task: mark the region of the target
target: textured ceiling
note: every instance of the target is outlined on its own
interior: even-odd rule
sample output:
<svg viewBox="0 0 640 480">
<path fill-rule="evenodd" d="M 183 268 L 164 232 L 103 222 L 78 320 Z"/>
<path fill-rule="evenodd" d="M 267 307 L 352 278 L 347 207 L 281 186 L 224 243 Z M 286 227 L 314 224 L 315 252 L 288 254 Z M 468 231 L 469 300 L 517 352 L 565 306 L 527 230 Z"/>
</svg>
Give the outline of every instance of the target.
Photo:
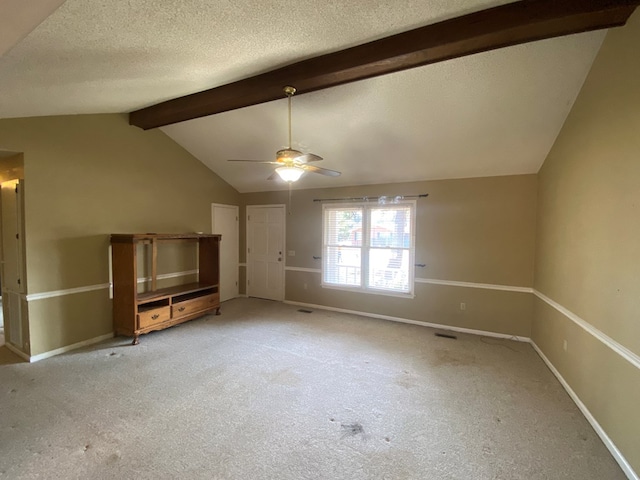
<svg viewBox="0 0 640 480">
<path fill-rule="evenodd" d="M 8 117 L 129 111 L 161 101 L 251 76 L 289 63 L 492 6 L 510 2 L 482 0 L 313 1 L 184 1 L 180 2 L 68 0 L 30 34 L 0 58 L 0 117 Z M 538 171 L 567 115 L 604 37 L 604 31 L 549 40 L 480 54 L 300 96 L 293 99 L 293 145 L 326 158 L 317 165 L 343 171 L 343 176 L 334 179 L 307 173 L 295 188 L 382 183 L 410 180 L 532 173 Z M 286 100 L 282 100 L 165 127 L 165 132 L 241 192 L 286 188 L 277 182 L 265 180 L 272 167 L 225 162 L 227 158 L 272 159 L 276 150 L 286 144 Z"/>
</svg>

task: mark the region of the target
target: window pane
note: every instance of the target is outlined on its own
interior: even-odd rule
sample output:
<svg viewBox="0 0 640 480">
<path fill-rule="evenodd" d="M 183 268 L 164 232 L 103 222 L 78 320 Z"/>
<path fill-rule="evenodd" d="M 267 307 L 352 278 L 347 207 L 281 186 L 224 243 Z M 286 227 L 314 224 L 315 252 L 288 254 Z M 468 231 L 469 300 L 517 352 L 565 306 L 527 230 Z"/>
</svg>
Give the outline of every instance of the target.
<svg viewBox="0 0 640 480">
<path fill-rule="evenodd" d="M 411 248 L 411 206 L 401 205 L 399 206 L 387 206 L 380 208 L 372 208 L 371 213 L 370 242 L 370 246 L 375 247 Z"/>
<path fill-rule="evenodd" d="M 369 287 L 400 292 L 409 292 L 409 250 L 400 249 L 378 248 L 373 248 L 369 250 Z"/>
<path fill-rule="evenodd" d="M 415 202 L 402 202 L 404 203 L 353 205 L 323 205 L 323 285 L 341 286 L 381 293 L 384 292 L 408 294 L 413 293 L 413 255 Z"/>
<path fill-rule="evenodd" d="M 327 247 L 325 253 L 326 258 L 325 261 L 324 282 L 340 285 L 353 286 L 361 286 L 361 248 L 342 247 Z"/>
<path fill-rule="evenodd" d="M 362 246 L 362 208 L 327 208 L 325 211 L 325 245 L 332 245 L 357 246 Z"/>
</svg>

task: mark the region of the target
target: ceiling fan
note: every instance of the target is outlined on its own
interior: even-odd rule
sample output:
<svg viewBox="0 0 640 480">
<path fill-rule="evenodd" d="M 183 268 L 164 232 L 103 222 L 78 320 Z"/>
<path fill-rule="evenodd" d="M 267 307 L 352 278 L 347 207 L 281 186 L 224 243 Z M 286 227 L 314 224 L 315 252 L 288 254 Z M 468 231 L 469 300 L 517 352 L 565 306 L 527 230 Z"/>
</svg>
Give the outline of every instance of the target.
<svg viewBox="0 0 640 480">
<path fill-rule="evenodd" d="M 311 165 L 310 162 L 324 160 L 320 156 L 310 153 L 304 153 L 291 147 L 292 128 L 291 127 L 291 100 L 296 91 L 295 87 L 290 86 L 286 86 L 283 90 L 288 99 L 288 128 L 289 138 L 288 147 L 280 150 L 276 152 L 276 159 L 273 161 L 249 160 L 228 160 L 228 161 L 260 163 L 267 164 L 278 165 L 273 174 L 267 178 L 271 180 L 279 176 L 283 180 L 289 183 L 297 181 L 306 172 L 310 172 L 328 176 L 336 177 L 342 174 L 340 172 Z"/>
</svg>

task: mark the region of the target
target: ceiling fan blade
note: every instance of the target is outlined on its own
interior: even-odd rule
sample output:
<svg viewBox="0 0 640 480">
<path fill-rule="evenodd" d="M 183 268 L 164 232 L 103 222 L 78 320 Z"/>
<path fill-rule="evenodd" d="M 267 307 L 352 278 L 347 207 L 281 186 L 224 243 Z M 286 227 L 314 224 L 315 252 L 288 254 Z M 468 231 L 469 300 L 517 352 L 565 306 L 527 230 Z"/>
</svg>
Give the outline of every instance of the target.
<svg viewBox="0 0 640 480">
<path fill-rule="evenodd" d="M 323 158 L 317 155 L 310 153 L 306 153 L 308 154 L 303 154 L 292 159 L 296 162 L 305 164 L 310 162 L 319 161 L 323 160 Z"/>
<path fill-rule="evenodd" d="M 268 178 L 267 176 L 267 180 L 275 180 L 279 178 L 279 177 L 278 173 L 274 171 Z"/>
<path fill-rule="evenodd" d="M 229 159 L 226 161 L 233 162 L 249 162 L 253 163 L 272 164 L 276 164 L 278 165 L 282 162 L 272 161 L 250 160 L 240 159 Z"/>
<path fill-rule="evenodd" d="M 327 169 L 305 164 L 305 165 L 301 166 L 304 170 L 328 176 L 336 177 L 341 175 L 341 172 L 333 170 Z"/>
</svg>

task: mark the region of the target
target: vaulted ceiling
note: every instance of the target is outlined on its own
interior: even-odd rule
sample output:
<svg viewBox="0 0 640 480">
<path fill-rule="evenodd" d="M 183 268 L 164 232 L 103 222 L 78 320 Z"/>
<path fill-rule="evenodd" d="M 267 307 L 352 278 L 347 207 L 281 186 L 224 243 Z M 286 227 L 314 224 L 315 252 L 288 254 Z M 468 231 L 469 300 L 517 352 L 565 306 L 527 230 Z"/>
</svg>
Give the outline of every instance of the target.
<svg viewBox="0 0 640 480">
<path fill-rule="evenodd" d="M 241 0 L 233 2 L 194 0 L 180 2 L 67 0 L 56 9 L 61 0 L 37 0 L 41 8 L 29 17 L 22 12 L 22 25 L 15 20 L 21 0 L 5 0 L 0 31 L 13 24 L 13 33 L 0 37 L 0 117 L 128 112 L 172 98 L 232 82 L 297 61 L 508 2 L 485 0 L 367 0 L 351 1 L 277 0 L 272 2 Z M 601 31 L 545 40 L 464 57 L 306 94 L 293 98 L 293 147 L 325 157 L 317 166 L 343 171 L 337 179 L 307 173 L 294 188 L 309 188 L 449 178 L 535 173 L 543 163 L 583 83 L 606 32 Z M 272 173 L 272 165 L 232 163 L 227 159 L 274 159 L 276 150 L 287 145 L 287 105 L 284 99 L 162 127 L 165 133 L 241 192 L 285 189 L 286 185 L 266 178 Z"/>
</svg>

